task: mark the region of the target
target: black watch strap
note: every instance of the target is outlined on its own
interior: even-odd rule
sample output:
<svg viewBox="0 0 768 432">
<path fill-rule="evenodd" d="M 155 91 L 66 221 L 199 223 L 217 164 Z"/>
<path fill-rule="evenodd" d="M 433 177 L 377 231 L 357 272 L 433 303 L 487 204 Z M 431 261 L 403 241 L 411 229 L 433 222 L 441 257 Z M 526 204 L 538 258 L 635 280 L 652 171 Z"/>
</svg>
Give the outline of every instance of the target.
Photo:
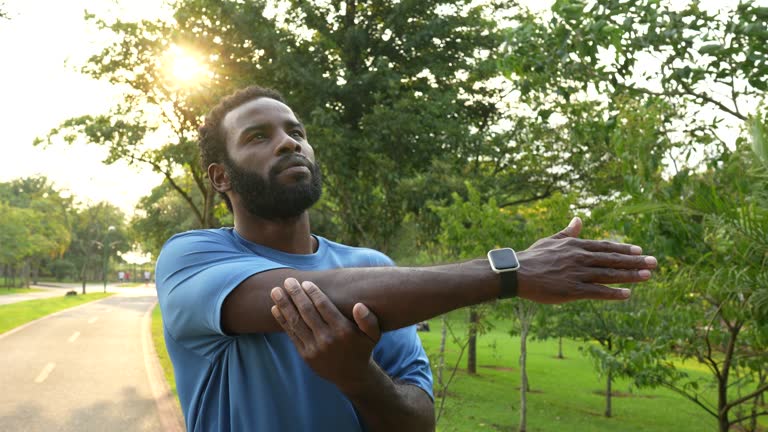
<svg viewBox="0 0 768 432">
<path fill-rule="evenodd" d="M 500 294 L 498 298 L 501 299 L 517 297 L 518 293 L 518 280 L 517 271 L 508 271 L 499 273 L 500 277 L 501 289 Z"/>
</svg>

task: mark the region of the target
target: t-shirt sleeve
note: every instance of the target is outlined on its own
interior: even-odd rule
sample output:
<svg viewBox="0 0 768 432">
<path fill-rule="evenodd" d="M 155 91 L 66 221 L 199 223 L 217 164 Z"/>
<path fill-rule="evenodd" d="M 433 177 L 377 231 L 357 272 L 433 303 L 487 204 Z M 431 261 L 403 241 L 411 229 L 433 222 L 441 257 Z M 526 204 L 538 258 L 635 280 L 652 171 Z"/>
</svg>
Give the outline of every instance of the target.
<svg viewBox="0 0 768 432">
<path fill-rule="evenodd" d="M 391 377 L 399 381 L 415 385 L 421 388 L 434 400 L 433 391 L 433 379 L 428 358 L 424 350 L 415 326 L 411 326 L 384 333 L 374 350 L 373 355 L 375 361 Z"/>
<path fill-rule="evenodd" d="M 251 275 L 285 266 L 245 250 L 224 232 L 212 231 L 194 231 L 173 236 L 164 246 L 157 260 L 156 278 L 159 301 L 166 330 L 177 342 L 206 357 L 216 353 L 218 345 L 226 335 L 221 327 L 221 309 L 224 301 L 231 291 Z"/>
</svg>

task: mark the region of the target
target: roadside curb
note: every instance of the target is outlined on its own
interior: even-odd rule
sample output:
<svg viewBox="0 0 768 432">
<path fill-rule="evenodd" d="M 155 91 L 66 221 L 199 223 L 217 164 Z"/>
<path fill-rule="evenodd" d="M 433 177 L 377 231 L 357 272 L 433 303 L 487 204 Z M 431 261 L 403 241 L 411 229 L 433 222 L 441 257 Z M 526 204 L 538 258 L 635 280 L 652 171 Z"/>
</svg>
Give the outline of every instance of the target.
<svg viewBox="0 0 768 432">
<path fill-rule="evenodd" d="M 156 300 L 145 313 L 142 319 L 141 339 L 144 355 L 144 361 L 151 390 L 155 400 L 163 431 L 168 432 L 184 432 L 186 429 L 182 413 L 179 405 L 171 391 L 169 386 L 165 379 L 164 375 L 152 338 L 152 330 L 151 325 L 153 308 L 158 304 Z"/>
</svg>

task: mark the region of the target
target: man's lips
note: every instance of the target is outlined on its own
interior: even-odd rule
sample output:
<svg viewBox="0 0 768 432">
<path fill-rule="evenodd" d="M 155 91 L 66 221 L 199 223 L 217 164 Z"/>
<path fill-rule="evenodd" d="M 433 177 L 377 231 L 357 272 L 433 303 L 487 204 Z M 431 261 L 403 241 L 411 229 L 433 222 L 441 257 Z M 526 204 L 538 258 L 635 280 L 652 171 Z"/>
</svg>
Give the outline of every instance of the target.
<svg viewBox="0 0 768 432">
<path fill-rule="evenodd" d="M 290 174 L 301 173 L 310 174 L 311 172 L 310 168 L 311 162 L 305 158 L 301 157 L 294 156 L 284 161 L 279 162 L 275 167 L 275 171 L 279 174 Z"/>
<path fill-rule="evenodd" d="M 307 174 L 307 175 L 311 173 L 310 169 L 307 167 L 303 165 L 295 165 L 284 169 L 280 171 L 280 174 L 285 174 L 289 175 L 301 173 Z"/>
</svg>

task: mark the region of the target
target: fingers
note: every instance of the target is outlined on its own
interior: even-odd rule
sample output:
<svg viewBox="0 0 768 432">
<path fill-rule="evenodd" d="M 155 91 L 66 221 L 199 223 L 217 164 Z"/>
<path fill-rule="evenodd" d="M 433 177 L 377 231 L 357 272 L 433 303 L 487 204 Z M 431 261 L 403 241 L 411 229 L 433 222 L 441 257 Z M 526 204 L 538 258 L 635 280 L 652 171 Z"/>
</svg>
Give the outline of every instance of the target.
<svg viewBox="0 0 768 432">
<path fill-rule="evenodd" d="M 641 255 L 643 250 L 639 246 L 603 240 L 588 240 L 574 239 L 573 241 L 575 245 L 589 251 L 594 252 L 617 253 L 627 255 Z"/>
<path fill-rule="evenodd" d="M 315 310 L 311 302 L 299 285 L 297 279 L 289 278 L 284 282 L 284 289 L 276 286 L 271 292 L 271 296 L 286 325 L 280 324 L 289 335 L 293 332 L 304 344 L 310 344 L 313 340 L 313 330 L 308 327 L 325 325 Z"/>
<path fill-rule="evenodd" d="M 319 287 L 310 281 L 301 282 L 305 292 L 324 321 L 326 323 L 332 326 L 336 326 L 343 322 L 347 322 L 347 318 L 344 316 Z"/>
<path fill-rule="evenodd" d="M 612 253 L 600 252 L 593 252 L 585 256 L 585 264 L 596 267 L 605 267 L 617 269 L 653 269 L 657 267 L 657 262 L 656 258 L 652 256 L 634 255 L 630 255 L 613 252 Z"/>
<path fill-rule="evenodd" d="M 624 288 L 611 288 L 597 284 L 589 284 L 581 283 L 576 286 L 576 289 L 572 291 L 572 299 L 612 300 L 627 300 L 631 294 L 631 290 Z"/>
<path fill-rule="evenodd" d="M 284 281 L 284 287 L 290 296 L 292 302 L 304 321 L 310 328 L 319 329 L 325 326 L 325 323 L 312 300 L 308 295 L 303 285 L 309 283 L 300 284 L 295 278 L 289 278 Z"/>
<path fill-rule="evenodd" d="M 310 339 L 328 331 L 329 326 L 341 334 L 350 330 L 351 323 L 338 309 L 325 294 L 312 281 L 305 281 L 300 284 L 295 278 L 288 278 L 284 283 L 284 289 L 277 287 L 272 290 L 272 297 L 288 326 L 306 345 L 311 343 Z M 288 295 L 284 295 L 287 290 Z"/>
<path fill-rule="evenodd" d="M 574 217 L 571 221 L 567 227 L 558 233 L 552 236 L 552 238 L 557 239 L 572 237 L 574 238 L 579 236 L 583 225 L 581 219 L 578 217 Z"/>
<path fill-rule="evenodd" d="M 381 330 L 379 326 L 378 318 L 362 303 L 356 303 L 353 308 L 353 317 L 355 322 L 363 333 L 365 333 L 374 343 L 378 341 L 381 335 Z"/>
<path fill-rule="evenodd" d="M 590 268 L 585 281 L 590 282 L 603 284 L 643 282 L 649 279 L 651 275 L 651 271 L 646 269 L 640 270 L 626 270 L 607 268 Z"/>
<path fill-rule="evenodd" d="M 297 336 L 281 313 L 279 308 L 276 304 L 271 307 L 271 312 L 273 316 L 286 333 L 296 345 L 299 350 L 301 350 L 305 347 L 303 341 L 299 338 Z"/>
</svg>

